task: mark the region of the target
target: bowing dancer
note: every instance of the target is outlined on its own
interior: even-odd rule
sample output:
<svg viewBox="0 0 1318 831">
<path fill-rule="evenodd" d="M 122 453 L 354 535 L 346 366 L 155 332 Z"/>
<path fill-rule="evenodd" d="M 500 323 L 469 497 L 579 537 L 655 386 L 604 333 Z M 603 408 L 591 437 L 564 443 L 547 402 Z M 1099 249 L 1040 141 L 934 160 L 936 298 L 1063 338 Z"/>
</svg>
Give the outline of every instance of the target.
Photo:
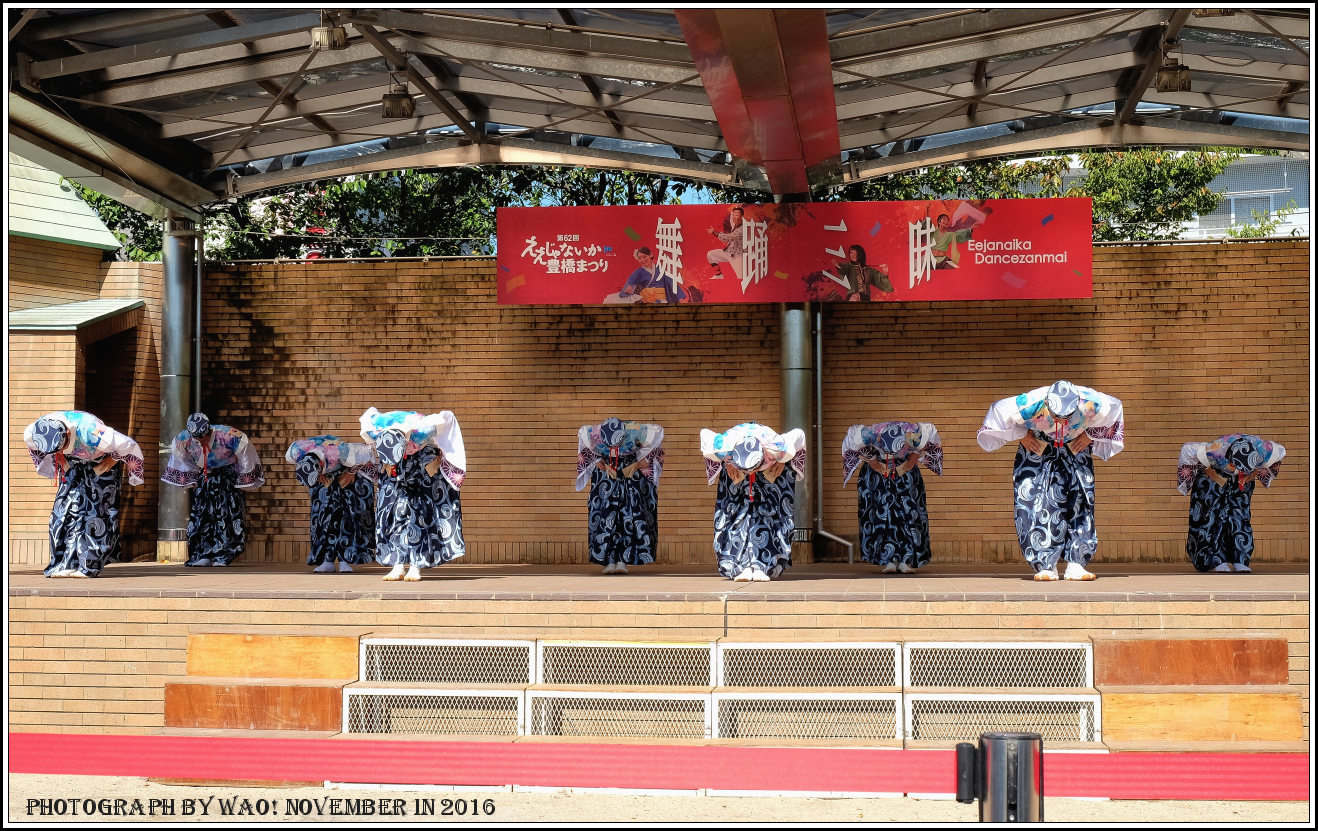
<svg viewBox="0 0 1318 831">
<path fill-rule="evenodd" d="M 577 492 L 590 487 L 588 510 L 588 548 L 590 561 L 602 565 L 604 574 L 627 574 L 628 566 L 654 563 L 657 544 L 657 488 L 664 459 L 662 426 L 610 418 L 597 425 L 583 425 L 578 432 L 579 446 L 576 483 Z"/>
<path fill-rule="evenodd" d="M 185 488 L 194 488 L 187 529 L 188 543 L 188 559 L 185 565 L 190 567 L 227 566 L 241 555 L 245 547 L 245 491 L 264 485 L 263 468 L 257 453 L 245 433 L 225 425 L 212 425 L 207 416 L 197 411 L 188 417 L 185 428 L 173 440 L 170 458 L 162 478 L 166 483 Z"/>
<path fill-rule="evenodd" d="M 1249 572 L 1254 546 L 1254 537 L 1251 522 L 1251 502 L 1256 480 L 1268 488 L 1276 476 L 1286 452 L 1283 446 L 1251 434 L 1231 434 L 1207 443 L 1186 443 L 1180 453 L 1178 469 L 1178 491 L 1190 496 L 1189 526 L 1186 549 L 1192 564 L 1199 571 L 1230 572 Z"/>
<path fill-rule="evenodd" d="M 937 476 L 942 474 L 942 445 L 937 430 L 932 423 L 883 422 L 870 425 L 853 425 L 846 434 L 842 445 L 844 485 L 859 468 L 858 511 L 862 560 L 881 566 L 884 573 L 911 573 L 929 562 L 931 555 L 925 488 L 918 465 L 922 464 Z"/>
<path fill-rule="evenodd" d="M 374 537 L 375 481 L 379 475 L 373 451 L 365 444 L 348 442 L 330 434 L 294 441 L 286 453 L 285 459 L 295 465 L 295 474 L 299 482 L 308 488 L 310 497 L 310 548 L 307 563 L 317 573 L 335 572 L 352 572 L 352 565 L 369 564 L 374 558 Z"/>
<path fill-rule="evenodd" d="M 1023 555 L 1035 571 L 1035 581 L 1058 580 L 1057 564 L 1065 558 L 1067 564 L 1063 580 L 1093 580 L 1096 576 L 1084 568 L 1096 554 L 1097 536 L 1094 521 L 1094 487 L 1093 456 L 1107 461 L 1124 447 L 1123 409 L 1120 400 L 1086 387 L 1062 381 L 996 402 L 989 410 L 976 439 L 985 451 L 992 451 L 1011 441 L 1020 441 L 1014 466 L 1015 525 Z"/>
<path fill-rule="evenodd" d="M 707 429 L 701 431 L 701 450 L 705 458 L 709 485 L 718 482 L 714 521 L 714 546 L 720 573 L 735 581 L 767 581 L 777 577 L 790 565 L 796 481 L 805 475 L 805 434 L 800 428 L 781 435 L 758 423 L 744 423 L 719 435 Z"/>
<path fill-rule="evenodd" d="M 58 483 L 49 523 L 50 561 L 44 570 L 45 577 L 91 578 L 97 576 L 106 564 L 120 557 L 119 502 L 123 471 L 127 471 L 130 484 L 136 486 L 144 481 L 144 459 L 140 448 L 134 440 L 110 428 L 94 415 L 79 411 L 61 411 L 48 414 L 25 428 L 24 439 L 38 473 Z"/>
<path fill-rule="evenodd" d="M 362 437 L 376 450 L 382 469 L 375 510 L 377 561 L 392 568 L 383 580 L 420 581 L 420 569 L 440 565 L 465 555 L 459 494 L 466 470 L 465 450 L 459 424 L 450 410 L 429 416 L 411 411 L 380 412 L 372 406 L 360 419 Z"/>
</svg>

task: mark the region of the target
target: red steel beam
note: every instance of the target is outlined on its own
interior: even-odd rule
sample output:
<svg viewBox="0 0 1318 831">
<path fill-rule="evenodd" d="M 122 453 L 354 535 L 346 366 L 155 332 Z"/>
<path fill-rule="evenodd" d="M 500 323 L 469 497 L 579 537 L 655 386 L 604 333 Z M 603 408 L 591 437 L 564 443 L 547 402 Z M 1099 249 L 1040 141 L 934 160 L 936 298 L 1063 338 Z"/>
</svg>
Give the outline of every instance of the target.
<svg viewBox="0 0 1318 831">
<path fill-rule="evenodd" d="M 775 194 L 806 193 L 810 189 L 809 169 L 841 156 L 827 32 L 823 10 L 806 9 L 750 10 L 710 10 L 686 9 L 675 12 L 730 151 L 739 158 L 764 167 Z"/>
</svg>

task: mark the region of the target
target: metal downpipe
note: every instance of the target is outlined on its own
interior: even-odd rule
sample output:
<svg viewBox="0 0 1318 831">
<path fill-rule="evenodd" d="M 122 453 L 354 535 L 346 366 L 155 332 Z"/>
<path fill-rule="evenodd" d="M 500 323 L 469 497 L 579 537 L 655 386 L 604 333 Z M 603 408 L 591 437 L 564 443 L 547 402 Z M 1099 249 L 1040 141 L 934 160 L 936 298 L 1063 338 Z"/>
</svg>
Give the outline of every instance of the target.
<svg viewBox="0 0 1318 831">
<path fill-rule="evenodd" d="M 813 513 L 814 544 L 817 556 L 822 540 L 830 540 L 846 547 L 849 565 L 854 563 L 854 544 L 850 541 L 826 531 L 823 526 L 822 510 L 824 502 L 823 410 L 822 402 L 823 350 L 822 346 L 823 304 L 815 304 L 813 333 L 815 354 L 814 366 L 815 396 L 815 413 L 813 442 L 814 446 L 816 496 L 812 503 Z"/>
</svg>

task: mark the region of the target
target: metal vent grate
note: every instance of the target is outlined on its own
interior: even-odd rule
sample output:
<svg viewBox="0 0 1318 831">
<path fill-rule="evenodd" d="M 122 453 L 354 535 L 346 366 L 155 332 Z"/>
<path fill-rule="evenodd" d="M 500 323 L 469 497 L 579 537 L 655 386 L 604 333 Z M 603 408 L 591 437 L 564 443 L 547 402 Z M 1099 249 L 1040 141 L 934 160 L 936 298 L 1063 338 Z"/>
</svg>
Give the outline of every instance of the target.
<svg viewBox="0 0 1318 831">
<path fill-rule="evenodd" d="M 1085 643 L 909 643 L 905 645 L 906 687 L 1006 688 L 1084 688 L 1093 687 L 1091 646 Z"/>
<path fill-rule="evenodd" d="M 897 741 L 901 738 L 901 717 L 900 694 L 817 694 L 784 692 L 775 694 L 715 693 L 716 725 L 715 737 L 722 738 L 877 740 Z"/>
<path fill-rule="evenodd" d="M 540 683 L 603 686 L 713 686 L 713 644 L 645 644 L 623 643 L 539 642 Z"/>
<path fill-rule="evenodd" d="M 985 731 L 1022 731 L 1038 733 L 1047 741 L 1093 742 L 1101 740 L 1101 715 L 1099 697 L 1095 695 L 1065 696 L 1040 696 L 973 694 L 936 694 L 906 693 L 907 738 L 914 740 L 943 740 L 972 741 Z"/>
<path fill-rule="evenodd" d="M 587 736 L 633 738 L 700 739 L 710 736 L 709 696 L 700 694 L 600 693 L 545 692 L 527 691 L 531 735 L 558 736 Z"/>
<path fill-rule="evenodd" d="M 718 687 L 897 687 L 900 683 L 898 663 L 899 649 L 896 643 L 861 643 L 767 644 L 721 643 L 718 647 L 720 673 Z"/>
<path fill-rule="evenodd" d="M 404 690 L 359 690 L 345 689 L 344 712 L 344 733 L 520 736 L 523 722 L 522 695 L 520 691 L 501 692 L 473 690 L 454 691 Z"/>
<path fill-rule="evenodd" d="M 361 655 L 361 680 L 396 683 L 460 684 L 465 685 L 530 684 L 533 677 L 534 641 L 431 640 L 409 639 L 363 639 Z"/>
</svg>

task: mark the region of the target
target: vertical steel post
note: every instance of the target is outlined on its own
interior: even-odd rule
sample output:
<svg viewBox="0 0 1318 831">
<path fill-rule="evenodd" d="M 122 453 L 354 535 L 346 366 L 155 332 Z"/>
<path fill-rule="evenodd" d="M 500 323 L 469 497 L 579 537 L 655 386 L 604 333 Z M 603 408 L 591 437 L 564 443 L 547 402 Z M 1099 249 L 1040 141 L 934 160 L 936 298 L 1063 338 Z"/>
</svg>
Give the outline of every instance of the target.
<svg viewBox="0 0 1318 831">
<path fill-rule="evenodd" d="M 160 387 L 161 413 L 159 440 L 160 468 L 163 472 L 173 437 L 184 428 L 192 404 L 194 316 L 196 299 L 193 273 L 195 261 L 196 230 L 191 220 L 171 214 L 166 221 L 163 251 L 163 267 Z M 158 514 L 157 559 L 163 561 L 178 561 L 186 557 L 186 530 L 189 504 L 187 491 L 161 481 L 158 485 Z"/>
<path fill-rule="evenodd" d="M 809 303 L 799 304 L 780 304 L 781 343 L 780 354 L 781 380 L 781 432 L 799 428 L 807 434 L 807 454 L 819 453 L 821 449 L 813 446 L 812 409 L 813 364 L 811 330 L 811 307 Z M 794 524 L 799 539 L 799 532 L 813 530 L 810 489 L 806 482 L 798 481 L 796 485 Z"/>
</svg>

